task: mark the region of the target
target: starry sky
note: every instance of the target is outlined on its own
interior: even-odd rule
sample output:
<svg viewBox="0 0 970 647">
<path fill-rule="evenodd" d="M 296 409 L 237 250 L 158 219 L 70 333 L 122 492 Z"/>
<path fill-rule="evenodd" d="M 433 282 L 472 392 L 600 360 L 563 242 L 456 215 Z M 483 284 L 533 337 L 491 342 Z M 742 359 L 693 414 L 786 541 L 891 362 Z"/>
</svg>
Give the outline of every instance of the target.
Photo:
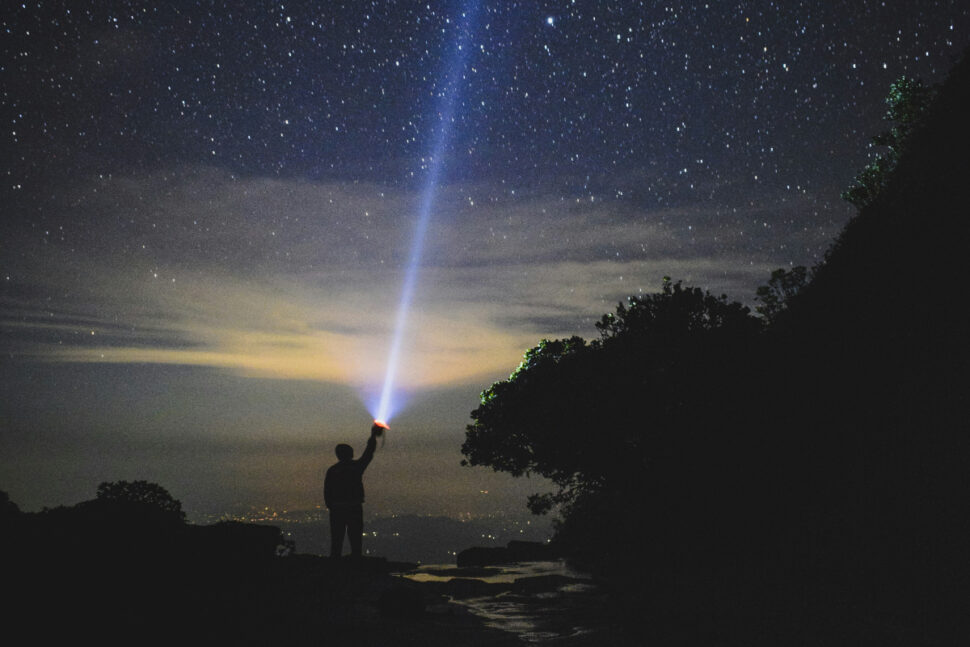
<svg viewBox="0 0 970 647">
<path fill-rule="evenodd" d="M 366 478 L 371 513 L 482 514 L 524 505 L 524 496 L 547 485 L 459 466 L 464 428 L 483 388 L 513 371 L 523 352 L 543 338 L 597 335 L 592 323 L 629 295 L 658 290 L 664 275 L 749 303 L 774 268 L 815 264 L 853 211 L 838 195 L 875 152 L 868 140 L 882 129 L 888 85 L 903 74 L 938 83 L 970 41 L 970 4 L 956 0 L 736 2 L 453 1 L 166 3 L 82 1 L 8 3 L 0 20 L 2 179 L 0 183 L 0 488 L 25 510 L 91 499 L 101 480 L 148 479 L 167 487 L 192 517 L 252 504 L 307 509 L 321 503 L 322 476 L 337 441 L 363 447 L 371 417 L 369 404 L 381 380 L 422 199 L 433 196 L 398 378 L 399 413 Z"/>
</svg>

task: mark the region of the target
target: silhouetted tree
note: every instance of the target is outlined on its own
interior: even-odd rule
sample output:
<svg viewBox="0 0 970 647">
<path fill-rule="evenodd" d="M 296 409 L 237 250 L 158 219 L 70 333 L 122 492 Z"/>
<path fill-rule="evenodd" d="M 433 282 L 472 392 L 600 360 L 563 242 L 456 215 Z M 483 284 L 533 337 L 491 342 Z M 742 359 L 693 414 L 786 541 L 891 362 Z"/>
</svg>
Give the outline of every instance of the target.
<svg viewBox="0 0 970 647">
<path fill-rule="evenodd" d="M 462 449 L 467 465 L 485 465 L 517 476 L 534 472 L 550 479 L 559 487 L 555 493 L 530 497 L 529 507 L 539 514 L 558 504 L 562 520 L 557 537 L 578 546 L 594 535 L 640 537 L 644 511 L 667 490 L 691 499 L 722 473 L 715 456 L 727 438 L 740 442 L 740 433 L 722 434 L 725 417 L 729 418 L 736 401 L 724 384 L 742 384 L 751 358 L 744 355 L 760 334 L 763 324 L 742 305 L 666 278 L 659 293 L 632 298 L 596 323 L 602 337 L 589 343 L 579 337 L 542 342 L 528 352 L 514 374 L 483 392 L 480 405 L 473 413 Z M 698 471 L 678 473 L 670 467 L 689 455 Z M 652 532 L 659 535 L 656 525 L 664 522 L 654 514 Z"/>
<path fill-rule="evenodd" d="M 892 83 L 886 101 L 888 107 L 884 119 L 892 124 L 889 129 L 873 137 L 872 141 L 874 145 L 887 148 L 885 152 L 876 155 L 873 161 L 864 168 L 856 178 L 852 186 L 842 193 L 842 198 L 861 209 L 872 202 L 876 195 L 882 190 L 904 151 L 908 140 L 912 134 L 921 125 L 936 89 L 925 87 L 921 81 L 904 76 Z"/>
<path fill-rule="evenodd" d="M 756 300 L 762 303 L 754 309 L 762 315 L 769 325 L 787 308 L 791 300 L 809 281 L 809 272 L 805 266 L 797 266 L 789 270 L 780 268 L 773 271 L 767 285 L 760 286 L 756 292 Z"/>
<path fill-rule="evenodd" d="M 185 514 L 182 510 L 180 501 L 175 499 L 165 488 L 157 484 L 142 480 L 130 481 L 102 482 L 97 489 L 96 500 L 102 502 L 126 505 L 135 505 L 153 509 L 179 521 L 185 521 Z"/>
</svg>

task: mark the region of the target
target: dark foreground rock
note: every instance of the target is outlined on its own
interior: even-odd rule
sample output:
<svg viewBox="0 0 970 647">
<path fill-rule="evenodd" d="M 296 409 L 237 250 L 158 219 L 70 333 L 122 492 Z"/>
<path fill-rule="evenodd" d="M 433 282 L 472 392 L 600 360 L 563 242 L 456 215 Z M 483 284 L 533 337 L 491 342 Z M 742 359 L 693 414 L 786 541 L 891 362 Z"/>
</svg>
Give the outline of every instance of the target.
<svg viewBox="0 0 970 647">
<path fill-rule="evenodd" d="M 319 556 L 295 554 L 277 527 L 228 522 L 197 527 L 155 506 L 138 503 L 97 500 L 35 513 L 21 513 L 14 507 L 0 516 L 0 568 L 5 596 L 3 615 L 6 635 L 23 635 L 27 644 L 47 645 L 93 643 L 100 645 L 286 645 L 420 646 L 516 645 L 515 636 L 486 628 L 474 615 L 436 591 L 393 574 L 415 567 L 376 558 L 330 560 Z"/>
<path fill-rule="evenodd" d="M 521 562 L 554 560 L 560 557 L 549 544 L 534 542 L 516 541 L 512 540 L 504 547 L 473 547 L 460 552 L 457 556 L 457 566 L 462 567 L 485 566 L 516 563 Z"/>
<path fill-rule="evenodd" d="M 491 645 L 500 647 L 518 644 L 513 635 L 485 628 L 475 616 L 427 587 L 390 574 L 401 567 L 378 558 L 332 560 L 316 556 L 292 555 L 256 563 L 252 561 L 183 567 L 175 564 L 153 565 L 148 561 L 126 564 L 49 562 L 22 565 L 4 585 L 16 594 L 5 610 L 7 631 L 23 630 L 34 645 L 95 640 L 98 644 L 223 645 L 307 645 L 338 644 L 360 646 L 411 645 L 434 646 Z"/>
</svg>

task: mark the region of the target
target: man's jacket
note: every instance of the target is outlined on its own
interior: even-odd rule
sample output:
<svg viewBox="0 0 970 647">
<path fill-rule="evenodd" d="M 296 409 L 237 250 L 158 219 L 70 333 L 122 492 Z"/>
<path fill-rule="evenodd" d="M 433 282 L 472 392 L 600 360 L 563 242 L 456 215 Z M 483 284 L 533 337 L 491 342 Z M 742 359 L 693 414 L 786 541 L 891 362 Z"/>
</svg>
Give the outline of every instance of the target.
<svg viewBox="0 0 970 647">
<path fill-rule="evenodd" d="M 372 460 L 376 447 L 376 439 L 372 437 L 368 441 L 365 450 L 359 459 L 353 460 L 340 461 L 329 468 L 325 476 L 324 493 L 325 503 L 328 509 L 338 506 L 361 505 L 364 501 L 364 489 L 362 481 L 363 472 Z"/>
</svg>

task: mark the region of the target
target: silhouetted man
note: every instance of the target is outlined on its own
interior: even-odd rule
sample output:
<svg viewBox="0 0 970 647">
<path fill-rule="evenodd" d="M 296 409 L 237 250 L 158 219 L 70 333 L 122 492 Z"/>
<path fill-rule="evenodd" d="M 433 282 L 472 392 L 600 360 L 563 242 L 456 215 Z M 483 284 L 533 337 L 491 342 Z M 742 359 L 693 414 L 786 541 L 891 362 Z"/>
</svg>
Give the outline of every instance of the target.
<svg viewBox="0 0 970 647">
<path fill-rule="evenodd" d="M 364 491 L 362 480 L 363 473 L 373 458 L 376 447 L 376 439 L 384 431 L 381 426 L 374 424 L 364 452 L 359 459 L 354 460 L 354 449 L 348 444 L 338 444 L 335 449 L 338 462 L 329 468 L 326 474 L 324 490 L 325 504 L 329 510 L 331 537 L 331 557 L 336 558 L 341 556 L 344 534 L 347 533 L 352 557 L 361 557 Z"/>
</svg>

